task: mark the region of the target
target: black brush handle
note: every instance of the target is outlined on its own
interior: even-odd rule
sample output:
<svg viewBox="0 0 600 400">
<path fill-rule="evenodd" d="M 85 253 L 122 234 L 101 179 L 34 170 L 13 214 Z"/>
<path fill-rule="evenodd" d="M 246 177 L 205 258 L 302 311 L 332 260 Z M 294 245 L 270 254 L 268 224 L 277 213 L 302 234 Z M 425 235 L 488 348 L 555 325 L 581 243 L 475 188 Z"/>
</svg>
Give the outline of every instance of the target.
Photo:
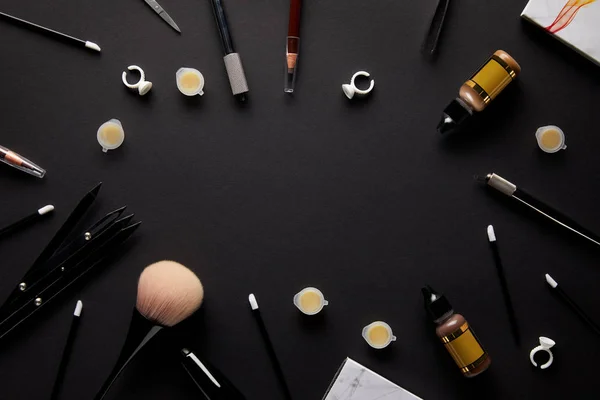
<svg viewBox="0 0 600 400">
<path fill-rule="evenodd" d="M 114 383 L 130 362 L 148 342 L 156 336 L 163 328 L 143 317 L 135 308 L 127 335 L 127 336 L 116 363 L 106 380 L 94 398 L 94 400 L 102 400 L 106 395 Z"/>
<path fill-rule="evenodd" d="M 559 295 L 567 304 L 579 317 L 583 321 L 591 327 L 596 334 L 600 335 L 600 327 L 572 300 L 558 285 L 555 290 Z"/>
<path fill-rule="evenodd" d="M 58 399 L 63 383 L 67 365 L 71 354 L 75 338 L 78 328 L 80 321 L 80 316 L 74 316 L 70 328 L 59 367 L 58 370 L 57 375 L 52 391 L 50 399 L 54 400 Z"/>
<path fill-rule="evenodd" d="M 516 345 L 520 346 L 520 335 L 515 311 L 509 289 L 504 270 L 499 251 L 496 241 L 490 243 L 495 264 L 503 295 L 504 302 L 506 307 L 512 332 Z"/>
<path fill-rule="evenodd" d="M 284 393 L 284 398 L 287 400 L 291 400 L 292 398 L 291 393 L 288 386 L 279 361 L 265 325 L 261 314 L 259 309 L 252 311 L 255 315 L 261 334 L 263 337 L 267 351 L 271 360 L 274 369 L 281 387 Z"/>
</svg>

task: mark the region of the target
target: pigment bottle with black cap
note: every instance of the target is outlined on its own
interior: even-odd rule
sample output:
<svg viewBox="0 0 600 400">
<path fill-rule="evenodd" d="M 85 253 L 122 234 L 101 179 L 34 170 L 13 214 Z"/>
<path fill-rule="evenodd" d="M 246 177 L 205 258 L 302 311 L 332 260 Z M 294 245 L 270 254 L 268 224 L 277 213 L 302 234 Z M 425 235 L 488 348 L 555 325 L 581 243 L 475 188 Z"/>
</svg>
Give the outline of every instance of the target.
<svg viewBox="0 0 600 400">
<path fill-rule="evenodd" d="M 436 292 L 429 285 L 422 288 L 426 309 L 437 326 L 436 331 L 437 335 L 440 339 L 465 377 L 473 377 L 485 371 L 491 365 L 491 359 L 488 353 L 484 349 L 472 330 L 469 324 L 462 315 L 455 313 L 451 305 L 445 296 Z"/>
<path fill-rule="evenodd" d="M 461 87 L 459 91 L 459 96 L 452 101 L 445 109 L 441 120 L 437 128 L 440 133 L 448 133 L 459 129 L 474 113 L 483 111 L 490 103 L 494 99 L 518 76 L 521 71 L 521 67 L 509 54 L 502 50 L 497 50 Z"/>
</svg>

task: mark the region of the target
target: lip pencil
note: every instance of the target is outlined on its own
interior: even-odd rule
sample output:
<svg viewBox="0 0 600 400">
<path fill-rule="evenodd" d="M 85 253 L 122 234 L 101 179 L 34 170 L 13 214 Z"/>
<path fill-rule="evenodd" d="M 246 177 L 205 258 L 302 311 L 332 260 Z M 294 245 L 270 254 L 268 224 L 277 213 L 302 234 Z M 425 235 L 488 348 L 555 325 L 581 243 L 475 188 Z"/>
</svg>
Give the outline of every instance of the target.
<svg viewBox="0 0 600 400">
<path fill-rule="evenodd" d="M 293 93 L 295 88 L 295 84 L 299 53 L 300 39 L 300 27 L 301 5 L 302 0 L 290 0 L 290 9 L 287 41 L 286 48 L 286 67 L 284 91 L 286 93 Z"/>
<path fill-rule="evenodd" d="M 222 43 L 223 49 L 225 54 L 224 59 L 225 66 L 229 80 L 233 95 L 239 101 L 244 103 L 247 99 L 247 94 L 249 91 L 245 75 L 240 56 L 234 49 L 233 42 L 224 9 L 222 0 L 210 0 L 214 13 L 215 19 Z"/>
<path fill-rule="evenodd" d="M 81 300 L 78 300 L 75 308 L 71 325 L 63 352 L 56 379 L 52 391 L 50 399 L 54 400 L 58 399 L 60 392 L 66 369 L 77 331 L 79 325 L 83 304 Z"/>
<path fill-rule="evenodd" d="M 36 30 L 67 41 L 76 43 L 94 51 L 100 52 L 101 50 L 100 46 L 94 42 L 82 40 L 66 34 L 53 30 L 31 22 L 24 20 L 2 12 L 0 12 L 0 17 L 11 21 L 16 24 L 27 27 L 33 30 Z"/>
<path fill-rule="evenodd" d="M 548 274 L 546 274 L 545 277 L 548 284 L 578 316 L 588 325 L 589 325 L 596 334 L 600 335 L 600 328 L 562 289 L 557 282 Z"/>
<path fill-rule="evenodd" d="M 0 162 L 4 163 L 12 167 L 22 171 L 28 174 L 36 177 L 41 179 L 46 175 L 46 171 L 37 165 L 26 158 L 16 153 L 5 147 L 0 146 Z"/>
<path fill-rule="evenodd" d="M 0 238 L 4 236 L 14 232 L 23 227 L 40 219 L 45 215 L 51 213 L 55 209 L 53 205 L 46 205 L 35 212 L 8 226 L 4 228 L 0 229 Z"/>
<path fill-rule="evenodd" d="M 514 184 L 494 173 L 489 173 L 484 180 L 487 185 L 510 197 L 559 225 L 599 246 L 600 246 L 600 237 L 577 223 L 557 210 L 547 205 L 518 187 Z"/>
<path fill-rule="evenodd" d="M 254 294 L 249 294 L 249 301 L 252 311 L 259 326 L 260 331 L 264 341 L 274 369 L 284 394 L 285 399 L 290 400 L 292 399 L 290 391 L 286 382 L 284 374 L 276 354 L 265 325 L 260 312 L 257 300 Z"/>
<path fill-rule="evenodd" d="M 501 286 L 505 304 L 509 319 L 513 336 L 516 344 L 518 347 L 520 344 L 520 337 L 518 325 L 509 289 L 500 255 L 495 233 L 493 226 L 489 225 L 487 229 L 488 238 L 492 252 L 494 261 Z"/>
</svg>

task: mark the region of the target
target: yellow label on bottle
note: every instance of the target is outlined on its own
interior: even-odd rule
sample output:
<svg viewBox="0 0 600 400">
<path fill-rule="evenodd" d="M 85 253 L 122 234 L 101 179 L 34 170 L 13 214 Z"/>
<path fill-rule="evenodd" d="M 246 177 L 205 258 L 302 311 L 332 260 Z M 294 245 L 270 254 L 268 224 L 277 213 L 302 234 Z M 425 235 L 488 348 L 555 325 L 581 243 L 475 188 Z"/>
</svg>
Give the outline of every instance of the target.
<svg viewBox="0 0 600 400">
<path fill-rule="evenodd" d="M 475 75 L 471 80 L 473 82 L 483 89 L 488 96 L 493 100 L 512 80 L 512 79 L 508 71 L 499 63 L 495 59 L 490 59 Z"/>
<path fill-rule="evenodd" d="M 441 339 L 445 342 L 445 346 L 458 366 L 462 369 L 470 370 L 474 368 L 485 359 L 484 355 L 486 354 L 476 337 L 475 337 L 467 323 L 465 323 L 458 331 L 446 337 L 447 338 L 456 337 L 453 339 Z"/>
</svg>

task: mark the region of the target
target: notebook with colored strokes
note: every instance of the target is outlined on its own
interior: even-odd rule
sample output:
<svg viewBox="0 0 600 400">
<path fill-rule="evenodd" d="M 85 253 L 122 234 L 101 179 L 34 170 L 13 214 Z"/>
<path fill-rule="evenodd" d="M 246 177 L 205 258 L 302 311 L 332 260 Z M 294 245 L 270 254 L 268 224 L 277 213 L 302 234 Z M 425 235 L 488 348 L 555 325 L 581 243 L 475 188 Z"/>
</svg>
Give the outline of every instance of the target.
<svg viewBox="0 0 600 400">
<path fill-rule="evenodd" d="M 546 31 L 594 62 L 600 65 L 600 10 L 600 0 L 530 0 L 520 16 L 546 30 Z"/>
</svg>

